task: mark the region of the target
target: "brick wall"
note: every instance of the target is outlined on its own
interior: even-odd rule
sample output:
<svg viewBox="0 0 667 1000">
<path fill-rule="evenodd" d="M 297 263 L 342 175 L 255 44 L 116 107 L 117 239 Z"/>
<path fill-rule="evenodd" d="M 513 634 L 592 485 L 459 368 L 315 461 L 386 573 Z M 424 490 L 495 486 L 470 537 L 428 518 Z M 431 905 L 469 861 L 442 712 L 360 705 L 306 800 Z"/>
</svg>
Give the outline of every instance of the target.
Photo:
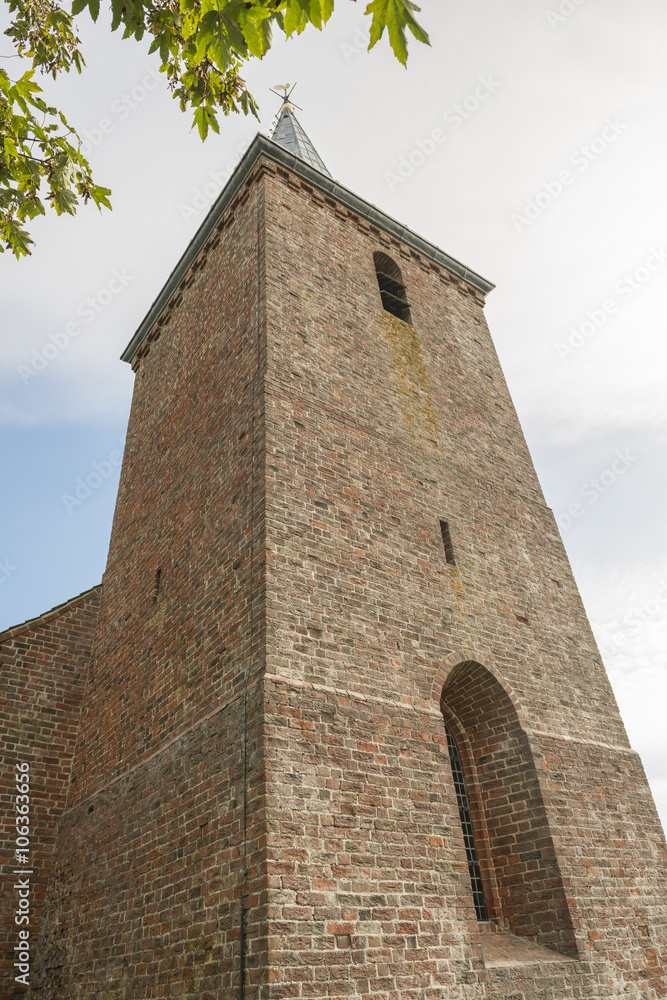
<svg viewBox="0 0 667 1000">
<path fill-rule="evenodd" d="M 446 690 L 446 705 L 460 712 L 476 767 L 497 902 L 496 916 L 512 929 L 580 960 L 526 972 L 525 997 L 642 995 L 644 985 L 661 997 L 664 962 L 664 836 L 628 741 L 551 513 L 546 507 L 486 325 L 479 296 L 458 280 L 277 168 L 267 182 L 267 376 L 266 380 L 267 670 L 291 689 L 290 707 L 271 716 L 278 736 L 266 769 L 279 786 L 268 822 L 281 824 L 282 840 L 269 842 L 268 864 L 283 864 L 291 833 L 307 855 L 291 862 L 276 890 L 276 926 L 290 931 L 274 955 L 277 981 L 270 996 L 406 995 L 422 988 L 439 996 L 444 982 L 457 995 L 524 995 L 481 961 L 449 762 L 442 753 L 445 728 L 437 711 L 444 685 L 459 663 L 482 663 L 476 685 Z M 589 825 L 599 776 L 589 754 L 597 746 L 622 774 L 608 794 L 637 800 L 645 838 L 612 835 L 602 813 Z M 382 310 L 373 261 L 376 251 L 388 253 L 402 269 L 414 326 L 408 326 Z M 375 717 L 363 698 L 396 705 L 396 727 L 418 767 L 384 739 L 384 716 Z M 552 786 L 543 741 L 562 737 L 574 758 Z M 599 923 L 628 924 L 635 896 L 651 902 L 641 919 L 651 931 L 610 930 L 601 945 Z M 450 525 L 455 564 L 446 561 L 439 521 Z M 328 689 L 331 702 L 317 725 L 317 686 Z M 586 803 L 572 839 L 573 808 L 564 795 L 574 784 L 571 801 Z M 383 912 L 383 893 L 393 917 L 373 920 L 369 896 Z M 619 959 L 632 937 L 631 958 Z M 640 953 L 641 935 L 653 944 Z M 588 857 L 589 884 L 580 859 Z M 625 918 L 614 916 L 622 898 Z"/>
<path fill-rule="evenodd" d="M 137 373 L 107 567 L 95 659 L 91 667 L 91 683 L 82 721 L 82 744 L 73 769 L 73 804 L 150 754 L 218 703 L 244 687 L 249 645 L 250 549 L 254 545 L 253 585 L 258 627 L 254 634 L 256 665 L 261 664 L 262 536 L 263 489 L 261 383 L 258 368 L 258 306 L 259 280 L 257 191 L 243 191 L 192 274 L 179 290 L 163 323 L 136 364 Z M 255 509 L 251 536 L 251 491 Z"/>
<path fill-rule="evenodd" d="M 95 996 L 145 998 L 174 995 L 187 1000 L 212 1000 L 231 995 L 239 976 L 240 884 L 243 859 L 242 741 L 244 705 L 242 696 L 233 696 L 228 703 L 150 758 L 73 808 L 63 818 L 46 923 L 32 977 L 32 995 L 82 1000 Z M 256 846 L 251 843 L 247 858 L 252 886 L 247 934 L 258 943 L 249 962 L 259 964 L 265 921 L 260 895 L 263 874 Z M 253 816 L 258 810 L 263 768 L 256 699 L 250 697 L 249 710 L 252 720 L 248 733 L 249 808 Z"/>
<path fill-rule="evenodd" d="M 486 327 L 480 294 L 264 157 L 231 206 L 134 362 L 137 378 L 95 652 L 67 814 L 63 819 L 34 996 L 48 998 L 241 997 L 240 896 L 246 897 L 245 999 L 343 997 L 401 1000 L 486 997 L 519 1000 L 663 996 L 664 839 L 643 777 L 626 736 L 552 516 L 546 506 Z M 487 877 L 497 886 L 498 914 L 507 926 L 556 947 L 551 964 L 487 969 L 472 902 L 440 704 L 442 690 L 466 737 L 481 810 L 499 795 L 500 763 L 512 779 L 513 808 L 485 813 Z M 398 262 L 408 291 L 414 327 L 383 312 L 372 259 L 384 251 Z M 620 836 L 597 810 L 599 753 L 616 779 L 604 785 Z M 501 689 L 511 760 L 494 746 L 493 709 Z M 480 664 L 478 700 L 472 684 L 455 687 L 458 664 Z M 455 564 L 446 562 L 440 520 L 450 525 Z M 502 842 L 508 827 L 521 848 L 518 864 Z"/>
<path fill-rule="evenodd" d="M 521 727 L 510 698 L 496 679 L 478 663 L 461 663 L 449 676 L 442 693 L 442 710 L 447 723 L 453 730 L 461 755 L 483 874 L 485 893 L 492 916 L 501 926 L 566 954 L 578 955 L 573 932 L 573 915 L 569 908 L 532 752 L 527 735 Z"/>
<path fill-rule="evenodd" d="M 13 967 L 19 929 L 14 920 L 18 896 L 13 887 L 18 878 L 11 872 L 22 867 L 16 860 L 15 794 L 16 763 L 27 762 L 30 767 L 30 866 L 30 923 L 20 925 L 30 933 L 29 943 L 34 954 L 47 885 L 52 867 L 57 824 L 65 806 L 99 600 L 99 588 L 94 588 L 46 614 L 0 634 L 0 674 L 2 681 L 2 707 L 0 717 L 0 818 L 2 830 L 2 894 L 0 903 L 1 939 L 0 996 L 25 995 L 25 987 L 14 982 L 16 971 Z"/>
<path fill-rule="evenodd" d="M 222 997 L 239 976 L 241 895 L 256 903 L 264 874 L 256 855 L 260 831 L 252 789 L 261 779 L 261 758 L 254 748 L 261 725 L 255 682 L 263 667 L 263 469 L 262 374 L 263 255 L 260 190 L 253 181 L 238 196 L 135 363 L 136 381 L 104 586 L 104 596 L 66 816 L 59 831 L 58 864 L 40 942 L 35 997 L 155 996 L 156 989 L 184 997 Z M 260 912 L 254 904 L 248 915 L 249 959 L 264 947 Z M 244 824 L 244 769 L 248 796 L 247 879 L 239 840 Z"/>
<path fill-rule="evenodd" d="M 594 964 L 604 956 L 610 958 L 628 995 L 667 996 L 667 946 L 664 917 L 667 893 L 665 837 L 655 817 L 655 807 L 639 756 L 623 748 L 605 744 L 586 743 L 539 736 L 534 740 L 540 760 L 543 788 L 550 804 L 550 820 L 568 887 L 568 895 L 575 901 L 582 958 Z"/>
<path fill-rule="evenodd" d="M 269 935 L 272 974 L 269 997 L 367 996 L 390 997 L 424 987 L 433 998 L 456 988 L 458 975 L 474 958 L 481 967 L 474 912 L 465 887 L 466 862 L 456 825 L 459 813 L 444 781 L 449 764 L 442 718 L 437 711 L 415 710 L 413 706 L 270 677 L 267 681 L 266 720 L 267 794 L 271 834 L 268 845 Z"/>
</svg>

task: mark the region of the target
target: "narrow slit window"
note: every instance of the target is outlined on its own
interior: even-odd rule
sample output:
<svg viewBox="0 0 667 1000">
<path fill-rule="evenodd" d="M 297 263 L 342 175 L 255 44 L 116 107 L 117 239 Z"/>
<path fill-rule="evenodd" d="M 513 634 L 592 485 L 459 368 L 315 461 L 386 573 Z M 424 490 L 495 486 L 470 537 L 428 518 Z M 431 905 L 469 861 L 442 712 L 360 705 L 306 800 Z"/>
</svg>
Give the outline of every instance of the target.
<svg viewBox="0 0 667 1000">
<path fill-rule="evenodd" d="M 156 571 L 155 578 L 153 596 L 153 603 L 157 603 L 161 583 L 162 569 L 158 568 Z"/>
<path fill-rule="evenodd" d="M 448 522 L 441 520 L 440 524 L 442 539 L 444 547 L 446 562 L 454 566 L 455 562 L 454 551 Z"/>
<path fill-rule="evenodd" d="M 449 753 L 460 819 L 462 827 L 466 855 L 471 882 L 474 905 L 478 921 L 488 921 L 487 910 L 484 895 L 479 860 L 475 843 L 472 821 L 461 760 L 457 744 L 449 728 L 445 726 Z"/>
<path fill-rule="evenodd" d="M 384 310 L 390 313 L 408 324 L 412 323 L 409 303 L 405 286 L 400 269 L 396 263 L 386 254 L 378 252 L 374 254 L 374 261 L 380 294 Z"/>
</svg>

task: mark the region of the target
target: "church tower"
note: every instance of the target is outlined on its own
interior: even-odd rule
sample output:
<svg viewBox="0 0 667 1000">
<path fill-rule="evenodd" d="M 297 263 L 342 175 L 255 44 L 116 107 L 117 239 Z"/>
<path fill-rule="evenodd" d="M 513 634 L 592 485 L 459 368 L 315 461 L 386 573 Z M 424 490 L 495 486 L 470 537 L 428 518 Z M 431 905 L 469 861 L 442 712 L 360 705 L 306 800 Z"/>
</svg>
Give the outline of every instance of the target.
<svg viewBox="0 0 667 1000">
<path fill-rule="evenodd" d="M 257 135 L 123 355 L 137 376 L 110 548 L 75 727 L 70 781 L 53 822 L 55 839 L 29 997 L 44 1000 L 268 1000 L 334 998 L 349 1000 L 560 1000 L 665 997 L 665 841 L 639 758 L 630 747 L 553 518 L 544 500 L 483 315 L 491 283 L 332 179 L 286 99 L 271 139 Z"/>
</svg>

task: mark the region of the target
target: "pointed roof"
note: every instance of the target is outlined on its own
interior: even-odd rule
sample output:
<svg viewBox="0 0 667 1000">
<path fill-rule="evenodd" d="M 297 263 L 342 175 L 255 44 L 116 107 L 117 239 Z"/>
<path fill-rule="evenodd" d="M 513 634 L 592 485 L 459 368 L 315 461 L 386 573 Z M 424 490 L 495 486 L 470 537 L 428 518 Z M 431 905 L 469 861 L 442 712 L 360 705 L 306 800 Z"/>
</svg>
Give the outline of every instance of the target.
<svg viewBox="0 0 667 1000">
<path fill-rule="evenodd" d="M 276 124 L 270 136 L 272 141 L 282 146 L 317 170 L 330 177 L 330 173 L 294 114 L 292 105 L 286 102 L 281 107 Z"/>
</svg>

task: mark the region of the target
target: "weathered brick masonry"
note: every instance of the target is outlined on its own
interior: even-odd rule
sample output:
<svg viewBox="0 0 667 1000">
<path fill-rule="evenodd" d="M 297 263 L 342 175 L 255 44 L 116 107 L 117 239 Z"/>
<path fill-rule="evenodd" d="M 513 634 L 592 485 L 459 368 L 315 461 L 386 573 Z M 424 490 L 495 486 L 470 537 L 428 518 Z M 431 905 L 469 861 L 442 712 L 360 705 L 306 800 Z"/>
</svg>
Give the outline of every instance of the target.
<svg viewBox="0 0 667 1000">
<path fill-rule="evenodd" d="M 1 945 L 0 996 L 25 995 L 24 987 L 14 983 L 14 948 L 18 941 L 15 915 L 18 898 L 13 886 L 18 882 L 13 870 L 23 867 L 16 860 L 15 765 L 24 762 L 30 765 L 30 824 L 34 834 L 31 858 L 31 940 L 35 943 L 47 885 L 52 868 L 57 824 L 66 805 L 73 756 L 98 609 L 100 588 L 96 587 L 38 618 L 0 634 L 0 665 L 2 681 L 2 701 L 0 711 L 0 817 L 2 828 L 2 897 L 0 901 L 0 939 Z"/>
<path fill-rule="evenodd" d="M 258 941 L 265 939 L 258 902 L 252 894 L 260 876 L 257 846 L 261 832 L 255 801 L 263 770 L 258 744 L 257 677 L 263 665 L 263 411 L 258 368 L 264 364 L 257 317 L 263 298 L 258 245 L 259 187 L 255 181 L 239 194 L 206 256 L 178 294 L 161 336 L 147 345 L 139 365 L 104 586 L 98 633 L 67 812 L 62 823 L 52 901 L 36 972 L 37 996 L 223 997 L 239 977 L 239 899 L 243 878 L 243 759 L 246 740 L 249 772 L 247 865 L 251 876 L 243 885 L 251 900 L 248 933 Z M 251 607 L 254 611 L 250 671 Z"/>
<path fill-rule="evenodd" d="M 257 140 L 130 349 L 137 380 L 88 685 L 29 996 L 43 1000 L 340 997 L 370 1000 L 653 998 L 665 996 L 665 842 L 640 762 L 629 745 L 551 513 L 545 505 L 484 319 L 481 284 L 319 173 L 267 140 Z M 459 745 L 490 925 L 478 925 L 447 745 L 445 721 Z M 399 267 L 410 303 L 412 324 L 382 309 L 373 256 L 381 251 Z"/>
</svg>

